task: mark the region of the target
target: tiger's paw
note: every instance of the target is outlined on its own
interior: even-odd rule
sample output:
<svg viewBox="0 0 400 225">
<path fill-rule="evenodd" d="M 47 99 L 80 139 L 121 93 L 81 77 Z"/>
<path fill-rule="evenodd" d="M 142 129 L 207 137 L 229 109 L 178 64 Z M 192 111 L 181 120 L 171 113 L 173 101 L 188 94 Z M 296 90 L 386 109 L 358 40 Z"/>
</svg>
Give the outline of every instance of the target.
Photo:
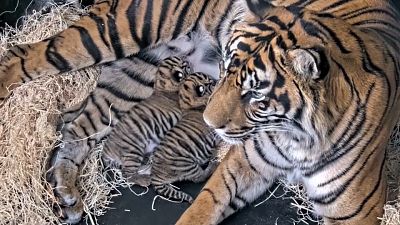
<svg viewBox="0 0 400 225">
<path fill-rule="evenodd" d="M 59 218 L 61 222 L 71 224 L 77 224 L 81 219 L 83 215 L 84 210 L 83 209 L 83 203 L 81 198 L 79 198 L 74 202 L 75 203 L 70 205 L 66 204 L 61 204 L 62 200 L 59 202 L 53 204 L 53 211 L 55 215 Z"/>
<path fill-rule="evenodd" d="M 53 210 L 56 216 L 58 216 L 63 223 L 74 224 L 78 223 L 82 217 L 84 212 L 84 208 L 83 201 L 80 194 L 78 189 L 75 184 L 76 179 L 75 172 L 70 175 L 71 170 L 68 170 L 68 167 L 64 165 L 66 167 L 57 167 L 52 169 L 46 174 L 46 178 L 48 182 L 55 199 L 53 203 Z"/>
<path fill-rule="evenodd" d="M 83 203 L 82 199 L 78 190 L 75 186 L 62 186 L 58 185 L 53 188 L 53 193 L 56 198 L 56 202 L 54 204 L 53 208 L 55 215 L 59 217 L 62 222 L 70 224 L 74 224 L 78 223 L 81 219 L 83 215 L 84 210 Z"/>
<path fill-rule="evenodd" d="M 11 91 L 22 84 L 23 81 L 22 74 L 26 74 L 26 71 L 23 70 L 23 65 L 21 64 L 21 60 L 17 59 L 15 55 L 15 57 L 12 57 L 7 55 L 11 54 L 11 49 L 5 57 L 4 57 L 0 63 L 0 100 L 3 100 L 10 95 Z"/>
</svg>

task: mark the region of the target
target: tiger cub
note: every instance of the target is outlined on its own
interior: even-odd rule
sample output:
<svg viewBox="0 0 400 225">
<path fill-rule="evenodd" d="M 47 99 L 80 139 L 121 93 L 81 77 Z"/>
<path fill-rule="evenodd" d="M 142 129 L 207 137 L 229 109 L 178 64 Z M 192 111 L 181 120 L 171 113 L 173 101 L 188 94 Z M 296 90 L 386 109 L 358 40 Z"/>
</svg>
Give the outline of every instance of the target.
<svg viewBox="0 0 400 225">
<path fill-rule="evenodd" d="M 216 160 L 211 160 L 215 157 L 216 149 L 219 144 L 221 139 L 217 138 L 203 120 L 203 112 L 210 96 L 215 85 L 215 81 L 208 76 L 202 73 L 193 73 L 186 78 L 179 91 L 179 105 L 183 113 L 183 117 L 165 136 L 161 142 L 155 149 L 152 159 L 151 175 L 151 182 L 158 193 L 170 199 L 193 202 L 193 198 L 189 195 L 181 191 L 174 189 L 170 184 L 177 181 L 188 180 L 195 182 L 201 182 L 207 179 L 216 168 L 218 164 Z"/>
<path fill-rule="evenodd" d="M 130 181 L 138 184 L 147 186 L 149 184 L 141 184 L 140 180 L 136 179 L 135 175 L 142 164 L 144 158 L 147 153 L 152 150 L 154 144 L 158 144 L 165 134 L 169 130 L 181 119 L 182 113 L 178 106 L 178 94 L 179 86 L 191 70 L 187 62 L 178 57 L 170 57 L 161 62 L 156 75 L 155 90 L 152 96 L 133 107 L 127 114 L 122 117 L 120 122 L 110 134 L 104 145 L 103 154 L 103 160 L 108 166 L 121 168 L 125 177 Z"/>
</svg>

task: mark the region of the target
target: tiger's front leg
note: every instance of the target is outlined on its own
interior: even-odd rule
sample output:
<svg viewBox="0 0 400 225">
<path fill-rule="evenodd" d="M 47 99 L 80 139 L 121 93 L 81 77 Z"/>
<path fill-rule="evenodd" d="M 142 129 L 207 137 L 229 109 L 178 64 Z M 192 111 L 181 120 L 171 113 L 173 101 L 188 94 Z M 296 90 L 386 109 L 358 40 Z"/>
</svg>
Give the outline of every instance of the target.
<svg viewBox="0 0 400 225">
<path fill-rule="evenodd" d="M 86 157 L 90 149 L 88 143 L 80 141 L 73 144 L 69 143 L 64 146 L 55 149 L 50 163 L 51 166 L 46 174 L 46 179 L 50 184 L 56 200 L 53 204 L 53 208 L 54 212 L 60 219 L 63 222 L 74 224 L 79 222 L 81 220 L 84 210 L 83 202 L 76 184 L 79 173 L 79 168 L 83 161 Z"/>
<path fill-rule="evenodd" d="M 177 221 L 176 225 L 210 225 L 217 224 L 243 207 L 252 202 L 267 190 L 272 184 L 274 179 L 272 170 L 270 179 L 266 179 L 250 164 L 242 146 L 232 146 L 230 151 L 218 167 L 193 203 Z"/>
<path fill-rule="evenodd" d="M 77 185 L 77 179 L 79 175 L 79 168 L 87 157 L 90 150 L 102 139 L 108 135 L 114 125 L 118 122 L 120 117 L 140 101 L 149 97 L 153 91 L 153 85 L 155 74 L 158 67 L 137 57 L 130 57 L 108 64 L 103 67 L 97 86 L 84 102 L 64 112 L 62 120 L 60 122 L 60 132 L 63 134 L 61 147 L 56 148 L 51 155 L 46 176 L 47 180 L 51 185 L 55 196 L 57 200 L 55 204 L 55 213 L 63 221 L 69 223 L 77 223 L 81 219 L 83 212 L 83 203 Z M 142 53 L 147 57 L 152 57 L 157 52 L 164 48 L 156 49 L 152 52 Z M 159 61 L 155 56 L 154 60 Z M 168 57 L 170 53 L 166 52 Z"/>
</svg>

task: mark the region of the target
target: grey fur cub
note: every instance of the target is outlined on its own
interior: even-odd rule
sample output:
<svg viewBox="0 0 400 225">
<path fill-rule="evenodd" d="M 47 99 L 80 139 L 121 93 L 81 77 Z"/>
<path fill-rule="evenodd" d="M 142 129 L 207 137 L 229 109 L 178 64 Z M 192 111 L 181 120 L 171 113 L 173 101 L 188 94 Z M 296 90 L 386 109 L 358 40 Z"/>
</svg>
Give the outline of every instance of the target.
<svg viewBox="0 0 400 225">
<path fill-rule="evenodd" d="M 206 124 L 203 119 L 203 111 L 215 85 L 215 81 L 208 76 L 202 73 L 195 73 L 188 76 L 179 91 L 179 105 L 183 113 L 183 117 L 165 136 L 159 145 L 155 148 L 154 153 L 151 159 L 152 163 L 151 168 L 151 183 L 159 194 L 170 199 L 192 202 L 193 198 L 185 192 L 177 190 L 170 184 L 177 181 L 187 180 L 195 182 L 201 182 L 206 180 L 216 168 L 219 163 L 215 160 L 217 153 L 217 148 L 221 141 Z"/>
<path fill-rule="evenodd" d="M 158 145 L 168 131 L 178 123 L 182 117 L 182 112 L 178 105 L 178 88 L 190 71 L 190 68 L 187 62 L 178 57 L 171 57 L 164 60 L 160 63 L 156 77 L 155 86 L 155 90 L 152 96 L 136 105 L 126 114 L 122 117 L 120 122 L 115 127 L 105 142 L 103 152 L 103 159 L 107 165 L 121 169 L 124 177 L 128 178 L 129 181 L 144 186 L 148 186 L 148 180 L 146 184 L 141 180 L 141 176 L 137 176 L 140 166 L 144 164 L 144 160 L 152 151 L 154 146 Z"/>
</svg>

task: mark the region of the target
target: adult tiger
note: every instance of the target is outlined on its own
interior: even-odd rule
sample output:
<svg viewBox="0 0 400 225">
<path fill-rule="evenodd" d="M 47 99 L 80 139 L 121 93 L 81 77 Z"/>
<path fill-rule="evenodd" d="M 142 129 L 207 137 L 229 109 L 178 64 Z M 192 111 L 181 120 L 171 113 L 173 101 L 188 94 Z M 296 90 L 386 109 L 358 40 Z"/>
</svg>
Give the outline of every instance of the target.
<svg viewBox="0 0 400 225">
<path fill-rule="evenodd" d="M 171 0 L 137 1 L 99 0 L 90 13 L 68 29 L 53 37 L 38 43 L 14 47 L 0 64 L 0 97 L 8 96 L 8 88 L 12 89 L 22 82 L 26 82 L 43 74 L 54 74 L 119 59 L 156 44 L 168 41 L 194 30 L 207 33 L 214 37 L 224 53 L 224 76 L 205 114 L 206 121 L 228 140 L 245 142 L 241 150 L 231 152 L 194 203 L 177 224 L 214 224 L 252 200 L 267 188 L 275 177 L 290 174 L 302 180 L 315 204 L 317 212 L 324 217 L 327 224 L 377 224 L 377 216 L 381 215 L 385 192 L 385 179 L 382 168 L 384 164 L 384 147 L 398 114 L 399 37 L 400 33 L 397 23 L 400 15 L 392 9 L 387 1 L 369 0 L 270 0 Z M 60 195 L 66 209 L 72 209 L 79 195 Z M 218 103 L 222 106 L 212 116 L 210 112 Z M 75 146 L 66 146 L 62 151 L 71 151 Z M 77 165 L 69 162 L 69 166 L 76 169 Z M 58 179 L 63 179 L 62 173 Z"/>
</svg>

